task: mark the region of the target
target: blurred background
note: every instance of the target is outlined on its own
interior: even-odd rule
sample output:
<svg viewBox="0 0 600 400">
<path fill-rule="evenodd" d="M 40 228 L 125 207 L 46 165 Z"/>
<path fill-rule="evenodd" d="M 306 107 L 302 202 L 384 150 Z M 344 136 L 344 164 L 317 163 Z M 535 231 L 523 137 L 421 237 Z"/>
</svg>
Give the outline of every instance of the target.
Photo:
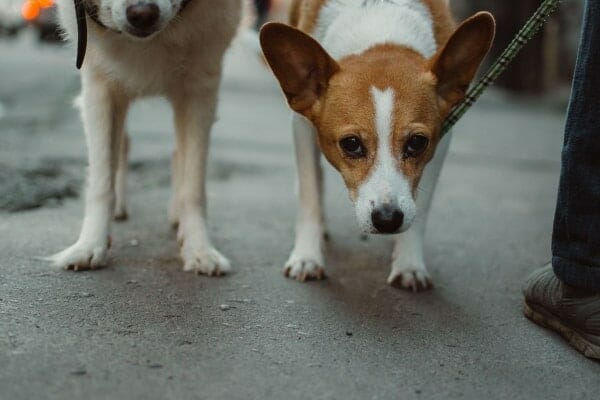
<svg viewBox="0 0 600 400">
<path fill-rule="evenodd" d="M 517 93 L 542 94 L 569 83 L 574 63 L 579 33 L 579 27 L 582 11 L 582 2 L 578 0 L 564 0 L 559 11 L 549 22 L 541 35 L 537 36 L 499 81 L 498 86 Z M 0 0 L 0 36 L 7 38 L 16 38 L 22 31 L 33 30 L 38 39 L 46 44 L 59 41 L 54 0 Z M 540 0 L 452 0 L 451 4 L 458 19 L 464 18 L 479 10 L 490 10 L 495 16 L 498 23 L 498 31 L 496 44 L 491 56 L 498 55 L 525 21 L 539 5 Z M 246 9 L 246 25 L 259 26 L 271 19 L 285 21 L 289 0 L 244 0 Z"/>
<path fill-rule="evenodd" d="M 54 0 L 0 0 L 0 34 L 6 38 L 16 38 L 23 30 L 28 29 L 34 30 L 38 39 L 45 42 L 60 41 L 55 4 Z"/>
<path fill-rule="evenodd" d="M 545 95 L 570 84 L 571 78 L 576 56 L 582 14 L 583 0 L 565 0 L 561 2 L 560 9 L 548 22 L 541 33 L 530 43 L 498 81 L 497 86 L 517 94 L 530 94 Z M 493 13 L 497 20 L 498 28 L 495 45 L 488 60 L 492 60 L 500 54 L 516 33 L 542 2 L 538 0 L 451 0 L 457 17 L 464 18 L 479 10 L 487 10 Z"/>
</svg>

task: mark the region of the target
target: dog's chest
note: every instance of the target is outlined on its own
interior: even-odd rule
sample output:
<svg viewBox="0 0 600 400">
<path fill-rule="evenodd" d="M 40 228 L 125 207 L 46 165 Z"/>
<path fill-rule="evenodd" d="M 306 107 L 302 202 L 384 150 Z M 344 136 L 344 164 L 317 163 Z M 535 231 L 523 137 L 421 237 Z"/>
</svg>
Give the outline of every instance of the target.
<svg viewBox="0 0 600 400">
<path fill-rule="evenodd" d="M 176 30 L 168 32 L 163 36 L 147 41 L 132 40 L 117 34 L 111 36 L 97 32 L 90 32 L 90 39 L 94 41 L 88 47 L 86 62 L 103 72 L 112 81 L 116 82 L 132 97 L 152 95 L 166 95 L 197 87 L 201 90 L 202 85 L 213 79 L 219 80 L 223 55 L 235 31 L 235 20 L 223 22 L 224 27 L 210 31 L 196 29 Z"/>
<path fill-rule="evenodd" d="M 336 60 L 352 54 L 359 54 L 371 47 L 378 44 L 389 43 L 408 47 L 418 52 L 425 57 L 430 57 L 438 50 L 434 34 L 434 21 L 428 8 L 419 0 L 328 0 L 320 11 L 315 30 L 314 35 L 324 47 Z"/>
<path fill-rule="evenodd" d="M 180 43 L 170 46 L 159 43 L 130 43 L 102 43 L 93 51 L 94 62 L 123 87 L 133 96 L 160 95 L 171 90 L 175 90 L 186 82 L 190 85 L 194 76 L 202 76 L 213 71 L 219 71 L 219 54 L 209 54 L 210 58 L 202 55 L 202 49 L 192 43 Z"/>
</svg>

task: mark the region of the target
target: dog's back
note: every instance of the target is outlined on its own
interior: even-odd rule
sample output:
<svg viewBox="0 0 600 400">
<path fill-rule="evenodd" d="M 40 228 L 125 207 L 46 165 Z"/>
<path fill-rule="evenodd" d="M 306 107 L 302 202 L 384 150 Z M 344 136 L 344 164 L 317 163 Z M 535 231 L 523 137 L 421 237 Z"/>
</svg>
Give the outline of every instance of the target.
<svg viewBox="0 0 600 400">
<path fill-rule="evenodd" d="M 293 0 L 290 8 L 289 19 L 289 24 L 307 33 L 314 34 L 316 29 L 321 11 L 325 6 L 338 6 L 343 7 L 345 1 L 335 0 Z M 449 0 L 410 0 L 413 2 L 421 3 L 426 6 L 431 15 L 433 21 L 435 21 L 434 27 L 436 39 L 438 45 L 446 42 L 451 34 L 456 28 L 456 23 L 451 13 L 449 6 Z M 360 0 L 351 0 L 350 3 L 355 3 Z M 381 1 L 379 0 L 370 0 L 372 1 Z"/>
</svg>

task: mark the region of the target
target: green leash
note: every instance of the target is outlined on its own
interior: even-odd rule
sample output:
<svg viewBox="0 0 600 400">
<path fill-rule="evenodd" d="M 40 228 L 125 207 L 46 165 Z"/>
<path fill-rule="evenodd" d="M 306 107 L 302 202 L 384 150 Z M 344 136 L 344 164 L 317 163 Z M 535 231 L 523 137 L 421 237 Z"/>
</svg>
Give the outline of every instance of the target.
<svg viewBox="0 0 600 400">
<path fill-rule="evenodd" d="M 506 69 L 510 63 L 522 49 L 534 36 L 547 21 L 549 16 L 559 7 L 560 0 L 544 0 L 540 6 L 515 37 L 501 55 L 494 63 L 483 77 L 467 93 L 463 101 L 453 108 L 443 124 L 441 132 L 442 137 L 449 132 L 452 128 L 478 99 L 482 94 Z"/>
</svg>

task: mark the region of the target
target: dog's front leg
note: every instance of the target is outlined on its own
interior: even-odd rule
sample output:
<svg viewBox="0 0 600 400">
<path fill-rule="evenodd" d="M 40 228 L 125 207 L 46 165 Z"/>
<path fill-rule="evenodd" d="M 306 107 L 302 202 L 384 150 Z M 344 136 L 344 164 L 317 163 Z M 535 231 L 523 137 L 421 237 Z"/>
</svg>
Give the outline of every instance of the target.
<svg viewBox="0 0 600 400">
<path fill-rule="evenodd" d="M 130 144 L 129 138 L 126 132 L 120 132 L 120 142 L 118 163 L 115 181 L 115 187 L 116 197 L 114 218 L 118 221 L 123 221 L 128 218 L 127 203 L 127 181 L 129 148 Z"/>
<path fill-rule="evenodd" d="M 418 188 L 417 201 L 417 216 L 410 229 L 397 237 L 393 253 L 391 272 L 388 279 L 388 284 L 398 287 L 415 291 L 430 289 L 431 285 L 431 278 L 424 263 L 423 246 L 427 218 L 433 195 L 445 157 L 447 153 L 450 141 L 450 134 L 438 144 L 434 159 L 427 165 Z"/>
<path fill-rule="evenodd" d="M 90 70 L 83 70 L 82 75 L 82 97 L 81 112 L 87 144 L 89 168 L 85 205 L 85 213 L 79 238 L 75 244 L 50 258 L 55 264 L 68 269 L 78 270 L 94 268 L 106 265 L 108 248 L 110 244 L 109 237 L 110 223 L 113 217 L 115 201 L 115 194 L 114 189 L 117 164 L 122 132 L 129 101 L 121 94 L 115 93 L 106 81 Z"/>
<path fill-rule="evenodd" d="M 172 99 L 174 109 L 177 147 L 174 156 L 173 175 L 175 192 L 171 207 L 171 214 L 172 222 L 178 222 L 178 241 L 181 247 L 181 255 L 184 265 L 184 271 L 190 271 L 211 276 L 217 276 L 230 271 L 230 262 L 212 246 L 206 228 L 206 199 L 205 184 L 210 131 L 214 120 L 217 87 L 203 91 L 201 97 L 190 96 L 183 98 Z"/>
<path fill-rule="evenodd" d="M 320 161 L 320 151 L 317 144 L 316 132 L 311 123 L 301 115 L 294 113 L 292 122 L 296 154 L 297 171 L 299 187 L 298 208 L 295 243 L 294 248 L 284 268 L 285 275 L 301 281 L 309 279 L 322 279 L 324 275 L 324 262 L 322 246 L 324 235 L 322 207 L 322 176 Z"/>
<path fill-rule="evenodd" d="M 425 222 L 426 218 L 424 216 L 423 221 L 415 220 L 408 231 L 399 235 L 396 240 L 392 257 L 392 263 L 391 272 L 388 278 L 388 284 L 400 288 L 416 291 L 425 290 L 431 288 L 431 278 L 425 266 L 423 251 L 423 245 Z"/>
</svg>

